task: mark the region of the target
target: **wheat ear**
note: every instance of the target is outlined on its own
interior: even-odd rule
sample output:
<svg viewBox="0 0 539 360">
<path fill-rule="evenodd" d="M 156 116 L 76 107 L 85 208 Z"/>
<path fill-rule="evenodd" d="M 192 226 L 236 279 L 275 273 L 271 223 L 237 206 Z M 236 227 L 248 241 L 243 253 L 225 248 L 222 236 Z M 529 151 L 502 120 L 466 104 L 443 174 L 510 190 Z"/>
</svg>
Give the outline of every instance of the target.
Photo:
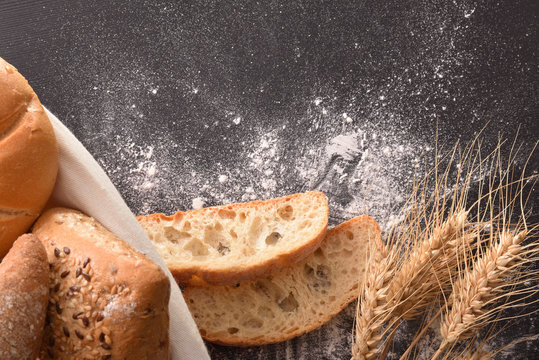
<svg viewBox="0 0 539 360">
<path fill-rule="evenodd" d="M 457 262 L 459 257 L 458 252 L 473 239 L 463 233 L 467 214 L 464 210 L 459 210 L 439 226 L 434 228 L 430 236 L 425 237 L 425 240 L 414 246 L 408 258 L 397 272 L 391 282 L 389 299 L 395 303 L 394 316 L 407 320 L 411 320 L 419 314 L 441 294 L 441 285 L 450 283 L 450 271 Z"/>
<path fill-rule="evenodd" d="M 500 233 L 499 240 L 488 248 L 474 263 L 472 269 L 464 272 L 464 276 L 456 280 L 453 286 L 453 291 L 448 301 L 451 308 L 442 318 L 440 329 L 443 339 L 438 352 L 442 353 L 443 349 L 459 340 L 466 339 L 474 335 L 475 331 L 482 327 L 492 314 L 489 310 L 489 305 L 496 301 L 507 285 L 504 278 L 512 274 L 521 263 L 522 243 L 526 237 L 526 231 L 522 231 L 515 235 L 504 231 Z"/>
<path fill-rule="evenodd" d="M 383 326 L 389 318 L 390 311 L 388 308 L 387 295 L 389 287 L 389 283 L 395 272 L 396 264 L 396 259 L 393 252 L 388 250 L 385 246 L 381 245 L 371 253 L 365 280 L 361 288 L 356 316 L 356 321 L 354 342 L 352 350 L 352 359 L 357 360 L 363 360 L 376 359 L 378 352 L 378 347 L 383 337 L 382 330 Z"/>
</svg>

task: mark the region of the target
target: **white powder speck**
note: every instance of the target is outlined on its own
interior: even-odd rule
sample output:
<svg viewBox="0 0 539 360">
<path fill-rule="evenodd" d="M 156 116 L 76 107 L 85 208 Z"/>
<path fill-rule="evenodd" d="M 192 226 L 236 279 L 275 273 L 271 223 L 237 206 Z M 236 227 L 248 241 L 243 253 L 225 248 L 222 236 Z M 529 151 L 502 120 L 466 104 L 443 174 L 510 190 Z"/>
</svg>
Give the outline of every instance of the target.
<svg viewBox="0 0 539 360">
<path fill-rule="evenodd" d="M 223 183 L 227 182 L 228 178 L 228 176 L 224 175 L 219 175 L 218 180 L 221 184 L 225 184 Z"/>
<path fill-rule="evenodd" d="M 158 90 L 155 88 L 151 90 L 151 93 L 155 95 L 155 93 L 156 95 Z"/>
<path fill-rule="evenodd" d="M 322 99 L 318 98 L 314 100 L 314 104 L 317 106 L 318 106 L 322 103 Z"/>
<path fill-rule="evenodd" d="M 239 125 L 241 121 L 242 120 L 240 116 L 238 116 L 233 119 L 233 123 L 236 125 Z"/>
<path fill-rule="evenodd" d="M 203 199 L 199 197 L 192 199 L 192 208 L 195 209 L 200 209 L 204 207 L 205 203 Z"/>
<path fill-rule="evenodd" d="M 470 18 L 473 13 L 475 12 L 475 8 L 471 10 L 472 11 L 466 12 L 464 13 L 464 17 L 466 18 Z"/>
<path fill-rule="evenodd" d="M 342 116 L 345 120 L 348 123 L 352 123 L 353 121 L 353 120 L 347 113 L 343 113 Z"/>
</svg>

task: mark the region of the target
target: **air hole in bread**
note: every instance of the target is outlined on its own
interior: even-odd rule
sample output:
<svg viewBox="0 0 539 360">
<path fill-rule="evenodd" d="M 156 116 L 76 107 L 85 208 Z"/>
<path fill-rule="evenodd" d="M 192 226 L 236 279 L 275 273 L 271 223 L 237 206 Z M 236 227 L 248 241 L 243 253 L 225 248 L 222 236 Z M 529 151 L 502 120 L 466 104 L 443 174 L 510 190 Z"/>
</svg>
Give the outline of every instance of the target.
<svg viewBox="0 0 539 360">
<path fill-rule="evenodd" d="M 253 329 L 260 328 L 263 326 L 263 321 L 259 319 L 253 318 L 251 317 L 242 323 L 242 326 Z"/>
<path fill-rule="evenodd" d="M 304 264 L 304 273 L 306 277 L 308 286 L 313 288 L 315 290 L 324 294 L 326 293 L 325 289 L 331 286 L 331 282 L 329 280 L 330 271 L 329 268 L 323 265 L 316 265 L 316 269 L 308 264 Z"/>
<path fill-rule="evenodd" d="M 353 252 L 349 250 L 345 249 L 343 249 L 342 252 L 342 256 L 345 257 L 349 258 L 353 256 Z"/>
<path fill-rule="evenodd" d="M 347 237 L 349 240 L 353 240 L 354 238 L 354 234 L 350 231 L 346 231 L 345 233 Z"/>
<path fill-rule="evenodd" d="M 237 233 L 232 229 L 229 231 L 229 233 L 233 238 L 237 239 L 238 237 Z"/>
<path fill-rule="evenodd" d="M 272 246 L 276 244 L 282 237 L 282 235 L 278 232 L 273 232 L 267 236 L 265 240 L 265 243 L 268 245 Z"/>
<path fill-rule="evenodd" d="M 299 305 L 299 304 L 296 299 L 292 293 L 288 293 L 290 294 L 280 302 L 279 301 L 278 306 L 285 312 L 291 312 L 297 309 Z"/>
<path fill-rule="evenodd" d="M 278 215 L 284 220 L 291 220 L 293 215 L 293 208 L 291 205 L 287 205 L 282 207 L 277 210 Z"/>
<path fill-rule="evenodd" d="M 316 258 L 322 259 L 325 258 L 324 252 L 323 252 L 322 248 L 318 248 L 319 249 L 315 250 L 314 255 Z"/>
<path fill-rule="evenodd" d="M 223 227 L 221 223 L 220 222 L 216 222 L 214 226 L 214 229 L 217 231 L 222 231 L 223 229 Z"/>
<path fill-rule="evenodd" d="M 222 209 L 218 211 L 218 216 L 223 219 L 233 219 L 236 217 L 236 213 L 234 211 Z"/>
<path fill-rule="evenodd" d="M 254 290 L 258 292 L 263 293 L 267 298 L 272 300 L 276 299 L 280 299 L 284 297 L 284 295 L 280 289 L 269 279 L 260 279 L 253 283 Z"/>
<path fill-rule="evenodd" d="M 220 241 L 219 244 L 217 248 L 218 253 L 222 256 L 226 255 L 230 252 L 230 248 L 222 243 Z"/>
<path fill-rule="evenodd" d="M 227 329 L 227 332 L 232 335 L 233 334 L 235 334 L 239 332 L 239 329 L 235 327 L 231 327 Z"/>
<path fill-rule="evenodd" d="M 194 257 L 207 256 L 209 253 L 207 246 L 201 241 L 198 239 L 192 239 L 192 240 L 188 242 L 184 248 L 186 250 L 190 252 L 191 252 Z"/>
<path fill-rule="evenodd" d="M 263 306 L 259 308 L 257 312 L 261 317 L 269 319 L 273 319 L 275 316 L 272 310 L 269 308 L 265 306 Z"/>
<path fill-rule="evenodd" d="M 187 231 L 191 229 L 191 223 L 189 221 L 185 221 L 183 224 L 182 230 Z"/>
<path fill-rule="evenodd" d="M 190 237 L 190 233 L 183 231 L 179 231 L 173 227 L 165 227 L 164 230 L 164 234 L 166 239 L 170 242 L 175 244 L 182 243 L 186 239 Z"/>
<path fill-rule="evenodd" d="M 329 301 L 333 302 L 337 299 L 336 298 L 335 296 L 329 296 Z"/>
<path fill-rule="evenodd" d="M 242 212 L 241 212 L 239 216 L 240 221 L 242 221 L 242 222 L 246 220 L 246 214 Z"/>
</svg>

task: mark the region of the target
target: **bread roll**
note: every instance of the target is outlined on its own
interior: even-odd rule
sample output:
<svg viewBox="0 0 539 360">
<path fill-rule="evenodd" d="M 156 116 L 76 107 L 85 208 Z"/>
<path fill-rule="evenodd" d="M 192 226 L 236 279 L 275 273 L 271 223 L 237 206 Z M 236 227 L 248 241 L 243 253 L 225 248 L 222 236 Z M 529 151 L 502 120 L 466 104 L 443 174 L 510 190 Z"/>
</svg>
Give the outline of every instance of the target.
<svg viewBox="0 0 539 360">
<path fill-rule="evenodd" d="M 18 238 L 10 251 L 0 264 L 0 360 L 15 360 L 36 359 L 42 338 L 49 293 L 49 271 L 46 251 L 40 241 L 33 235 L 27 234 Z"/>
<path fill-rule="evenodd" d="M 58 169 L 58 148 L 52 126 L 45 112 L 36 95 L 23 76 L 12 66 L 0 57 L 0 259 L 6 254 L 17 237 L 27 231 L 42 210 L 53 189 Z"/>
<path fill-rule="evenodd" d="M 107 230 L 95 220 L 77 211 L 63 208 L 55 208 L 45 212 L 34 225 L 33 231 L 43 242 L 51 265 L 50 300 L 48 315 L 50 322 L 45 328 L 45 334 L 40 359 L 151 359 L 160 360 L 169 358 L 168 326 L 169 322 L 168 306 L 171 284 L 161 268 L 122 240 Z"/>
</svg>

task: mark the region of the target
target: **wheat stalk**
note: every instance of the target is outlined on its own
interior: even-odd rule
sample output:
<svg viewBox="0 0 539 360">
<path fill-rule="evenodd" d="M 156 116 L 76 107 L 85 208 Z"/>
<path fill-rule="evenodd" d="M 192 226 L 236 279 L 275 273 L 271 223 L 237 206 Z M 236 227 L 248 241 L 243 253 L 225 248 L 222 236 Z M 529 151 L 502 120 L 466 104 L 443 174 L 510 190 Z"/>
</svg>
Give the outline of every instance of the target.
<svg viewBox="0 0 539 360">
<path fill-rule="evenodd" d="M 524 230 L 519 232 L 514 231 L 510 232 L 504 230 L 499 233 L 497 241 L 489 246 L 483 254 L 479 254 L 471 269 L 465 269 L 463 276 L 456 280 L 453 286 L 453 291 L 448 301 L 450 308 L 442 317 L 440 329 L 443 340 L 433 359 L 437 358 L 449 347 L 458 341 L 468 339 L 476 335 L 477 331 L 490 321 L 494 315 L 504 309 L 505 305 L 493 306 L 500 300 L 514 294 L 510 289 L 520 283 L 519 274 L 520 268 L 531 260 L 527 255 L 536 253 L 536 245 L 531 243 L 531 250 L 527 252 L 527 247 L 522 244 L 528 232 Z"/>
<path fill-rule="evenodd" d="M 371 252 L 371 254 L 365 280 L 361 288 L 356 316 L 356 321 L 354 342 L 352 350 L 352 359 L 357 360 L 364 360 L 375 359 L 378 353 L 378 348 L 383 336 L 381 329 L 389 318 L 390 310 L 388 307 L 387 296 L 390 281 L 394 274 L 396 265 L 396 259 L 393 252 L 388 250 L 383 244 L 380 247 Z"/>
<path fill-rule="evenodd" d="M 467 248 L 473 237 L 464 235 L 464 230 L 467 214 L 465 210 L 459 210 L 440 226 L 434 228 L 431 235 L 425 238 L 425 240 L 414 246 L 407 260 L 397 272 L 391 282 L 389 298 L 396 304 L 394 315 L 405 320 L 413 319 L 419 314 L 439 296 L 443 285 L 449 282 L 451 276 L 450 272 L 459 257 L 457 252 Z"/>
</svg>

